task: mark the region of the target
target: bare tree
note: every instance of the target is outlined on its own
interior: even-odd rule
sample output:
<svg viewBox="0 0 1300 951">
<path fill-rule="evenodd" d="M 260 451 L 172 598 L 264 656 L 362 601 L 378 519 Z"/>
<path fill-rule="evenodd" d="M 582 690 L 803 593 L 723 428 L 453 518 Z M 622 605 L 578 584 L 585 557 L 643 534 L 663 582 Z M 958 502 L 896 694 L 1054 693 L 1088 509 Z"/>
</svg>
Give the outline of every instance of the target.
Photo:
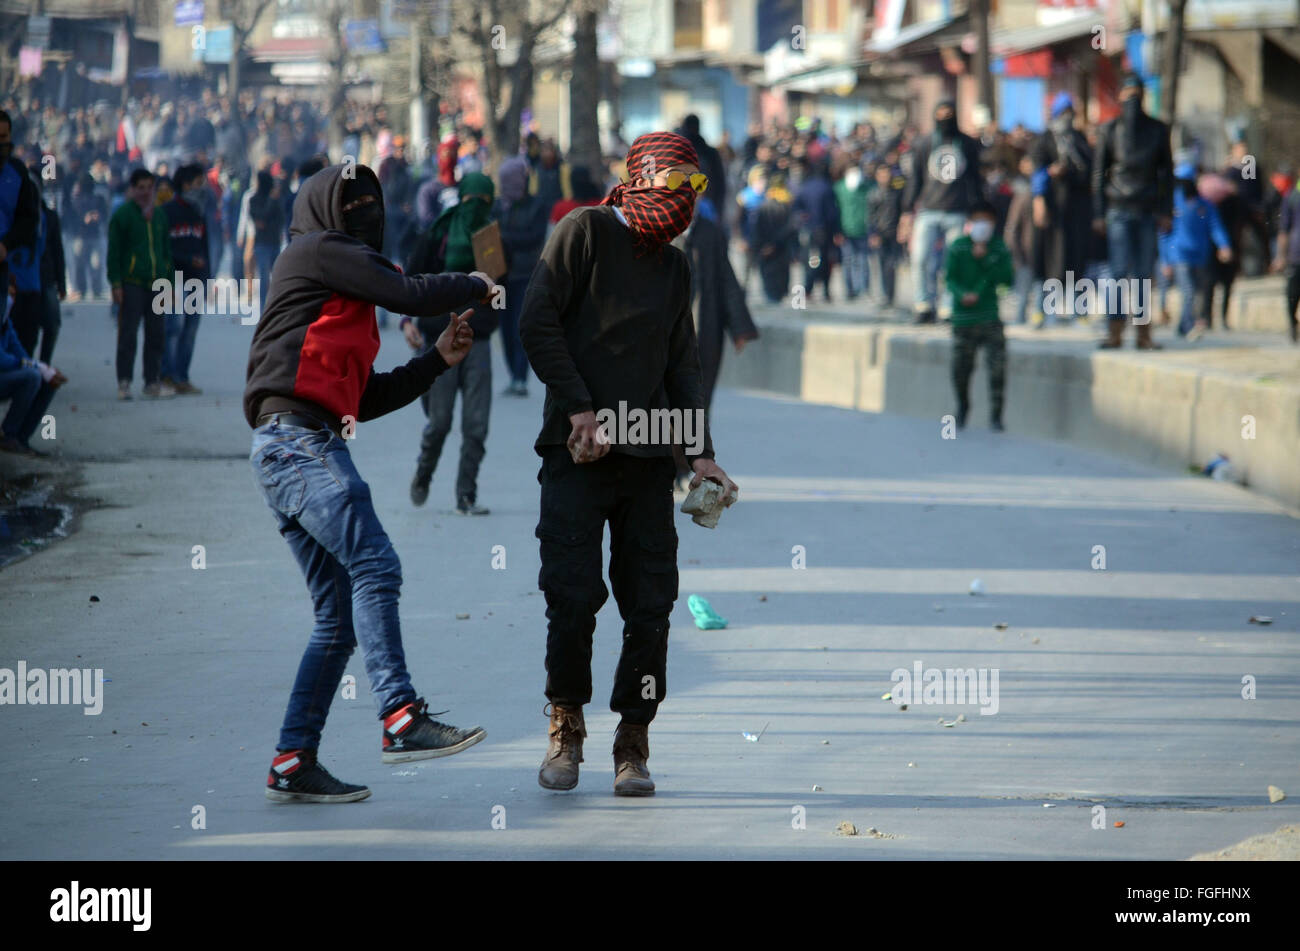
<svg viewBox="0 0 1300 951">
<path fill-rule="evenodd" d="M 463 14 L 457 28 L 459 33 L 473 44 L 483 64 L 485 106 L 488 116 L 488 135 L 496 156 L 512 155 L 519 150 L 521 112 L 531 104 L 535 74 L 533 59 L 539 35 L 554 26 L 568 11 L 570 0 L 526 0 L 520 3 L 486 0 Z M 499 53 L 511 37 L 518 37 L 518 55 L 508 67 L 500 62 Z M 508 8 L 514 6 L 509 12 L 509 26 L 506 21 Z"/>
<path fill-rule="evenodd" d="M 575 17 L 574 48 L 569 86 L 570 120 L 570 137 L 569 160 L 572 166 L 584 166 L 593 172 L 600 167 L 601 159 L 597 108 L 600 94 L 600 65 L 597 52 L 597 21 L 605 6 L 605 0 L 573 0 Z"/>
<path fill-rule="evenodd" d="M 248 51 L 247 47 L 248 41 L 264 14 L 272 5 L 275 0 L 222 0 L 220 7 L 220 15 L 230 23 L 232 34 L 230 61 L 228 67 L 228 93 L 234 102 L 241 84 L 243 61 Z"/>
<path fill-rule="evenodd" d="M 442 101 L 451 97 L 455 62 L 449 9 L 443 10 L 443 18 L 439 18 L 439 5 L 436 1 L 421 4 L 419 15 L 426 17 L 432 29 L 428 31 L 421 31 L 419 56 L 420 70 L 420 93 L 425 113 L 429 140 L 436 144 L 439 137 L 438 125 Z"/>
<path fill-rule="evenodd" d="M 351 5 L 350 0 L 320 0 L 317 14 L 324 35 L 330 38 L 330 47 L 327 56 L 328 75 L 325 84 L 325 104 L 328 133 L 328 148 L 331 159 L 336 161 L 340 158 L 347 125 L 346 90 L 346 72 L 350 57 L 343 35 L 343 20 L 346 13 L 350 12 Z"/>
<path fill-rule="evenodd" d="M 990 0 L 972 0 L 971 12 L 977 44 L 973 59 L 973 68 L 978 84 L 978 101 L 987 108 L 991 118 L 996 119 L 997 101 L 994 88 L 989 45 L 990 17 Z"/>
<path fill-rule="evenodd" d="M 1166 48 L 1161 87 L 1165 119 L 1171 126 L 1175 123 L 1179 74 L 1185 31 L 1185 17 L 1187 0 L 1169 0 L 1169 22 L 1165 37 Z"/>
</svg>

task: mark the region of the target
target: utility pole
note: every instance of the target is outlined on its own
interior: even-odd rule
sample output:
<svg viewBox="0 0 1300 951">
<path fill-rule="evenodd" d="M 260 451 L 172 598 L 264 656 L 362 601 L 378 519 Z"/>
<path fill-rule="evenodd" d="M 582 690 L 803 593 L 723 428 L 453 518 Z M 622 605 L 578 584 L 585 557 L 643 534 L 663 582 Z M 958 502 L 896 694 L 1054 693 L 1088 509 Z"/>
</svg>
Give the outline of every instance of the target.
<svg viewBox="0 0 1300 951">
<path fill-rule="evenodd" d="M 134 26 L 138 17 L 138 0 L 132 0 L 129 11 L 123 13 L 122 26 L 126 36 L 125 58 L 125 75 L 123 81 L 121 97 L 121 105 L 125 108 L 129 101 L 133 66 L 132 54 Z"/>
<path fill-rule="evenodd" d="M 1163 112 L 1165 120 L 1172 128 L 1176 114 L 1178 84 L 1185 30 L 1185 16 L 1187 0 L 1168 0 L 1170 19 L 1165 35 L 1165 54 L 1161 87 Z"/>
<path fill-rule="evenodd" d="M 409 123 L 410 155 L 421 157 L 420 150 L 426 137 L 426 122 L 421 79 L 421 45 L 420 16 L 418 12 L 410 18 L 410 46 L 409 87 L 411 97 Z"/>
<path fill-rule="evenodd" d="M 990 0 L 972 0 L 971 7 L 977 46 L 974 56 L 974 66 L 978 87 L 978 95 L 980 103 L 987 107 L 990 120 L 996 121 L 996 99 L 991 68 L 991 59 L 989 45 L 989 14 Z"/>
</svg>

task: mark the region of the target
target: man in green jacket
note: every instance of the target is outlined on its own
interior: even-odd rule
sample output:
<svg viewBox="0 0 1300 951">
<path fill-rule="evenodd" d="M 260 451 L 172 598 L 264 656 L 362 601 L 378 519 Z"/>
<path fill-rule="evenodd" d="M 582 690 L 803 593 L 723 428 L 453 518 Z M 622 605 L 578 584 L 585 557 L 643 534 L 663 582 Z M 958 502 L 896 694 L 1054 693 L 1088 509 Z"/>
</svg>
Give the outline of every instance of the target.
<svg viewBox="0 0 1300 951">
<path fill-rule="evenodd" d="M 995 234 L 996 211 L 990 203 L 980 201 L 970 211 L 968 232 L 949 245 L 944 266 L 946 283 L 953 299 L 951 323 L 953 332 L 952 375 L 958 406 L 956 421 L 959 429 L 964 427 L 969 409 L 969 384 L 978 347 L 985 347 L 990 389 L 990 428 L 997 433 L 1003 431 L 1002 415 L 1005 378 L 1005 340 L 999 313 L 997 288 L 1013 283 L 1014 274 L 1010 252 L 1001 238 Z"/>
<path fill-rule="evenodd" d="M 148 398 L 172 397 L 176 394 L 172 386 L 159 382 L 165 342 L 165 321 L 163 309 L 154 307 L 155 297 L 165 302 L 174 299 L 170 283 L 174 280 L 167 213 L 155 205 L 155 177 L 148 171 L 139 167 L 130 175 L 127 199 L 111 216 L 108 228 L 107 271 L 114 303 L 118 304 L 118 330 L 116 364 L 119 400 L 129 400 L 139 326 L 144 323 L 144 341 L 142 373 L 144 380 L 143 395 Z M 160 279 L 168 281 L 167 290 L 155 295 L 152 284 Z"/>
<path fill-rule="evenodd" d="M 874 181 L 863 175 L 861 166 L 854 160 L 832 187 L 839 210 L 843 235 L 841 249 L 843 255 L 846 296 L 850 300 L 867 291 L 869 286 L 867 209 L 869 193 L 876 187 Z"/>
</svg>

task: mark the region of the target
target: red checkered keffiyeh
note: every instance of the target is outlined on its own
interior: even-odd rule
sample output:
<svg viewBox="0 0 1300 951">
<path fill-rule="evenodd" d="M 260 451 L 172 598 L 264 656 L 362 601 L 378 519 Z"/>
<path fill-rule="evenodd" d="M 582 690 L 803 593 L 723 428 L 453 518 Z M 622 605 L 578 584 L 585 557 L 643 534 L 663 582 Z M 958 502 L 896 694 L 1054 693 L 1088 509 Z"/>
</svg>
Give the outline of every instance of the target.
<svg viewBox="0 0 1300 951">
<path fill-rule="evenodd" d="M 665 187 L 632 188 L 630 183 L 619 183 L 601 203 L 618 206 L 635 234 L 640 253 L 659 250 L 688 227 L 694 212 L 695 192 L 688 188 L 669 189 Z M 695 147 L 683 136 L 669 131 L 641 134 L 632 144 L 626 160 L 629 178 L 634 181 L 642 177 L 654 178 L 658 171 L 682 164 L 699 164 Z"/>
</svg>

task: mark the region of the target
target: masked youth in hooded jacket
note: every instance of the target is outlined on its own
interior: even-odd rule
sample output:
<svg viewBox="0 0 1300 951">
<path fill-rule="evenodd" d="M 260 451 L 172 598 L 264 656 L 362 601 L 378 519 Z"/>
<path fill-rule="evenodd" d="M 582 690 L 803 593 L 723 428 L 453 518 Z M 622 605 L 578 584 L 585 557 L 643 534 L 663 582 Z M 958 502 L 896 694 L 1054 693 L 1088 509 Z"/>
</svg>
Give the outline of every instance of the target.
<svg viewBox="0 0 1300 951">
<path fill-rule="evenodd" d="M 539 524 L 541 566 L 539 584 L 547 603 L 546 695 L 551 704 L 548 749 L 539 772 L 539 785 L 552 790 L 576 787 L 585 731 L 583 708 L 592 696 L 591 649 L 596 614 L 609 595 L 602 578 L 602 538 L 607 522 L 611 539 L 610 579 L 625 627 L 610 708 L 622 715 L 614 740 L 615 795 L 652 795 L 655 787 L 647 768 L 648 728 L 665 694 L 668 621 L 678 590 L 676 530 L 673 523 L 674 441 L 680 441 L 694 471 L 694 485 L 707 478 L 722 485 L 728 505 L 737 487 L 715 463 L 707 426 L 699 353 L 691 310 L 691 269 L 684 252 L 668 244 L 690 225 L 697 194 L 708 187 L 691 142 L 675 133 L 647 133 L 634 141 L 626 162 L 633 180 L 616 186 L 600 206 L 576 209 L 559 222 L 545 247 L 528 286 L 520 321 L 521 340 L 533 368 L 547 388 L 543 424 L 534 448 L 542 456 Z M 678 410 L 684 426 L 675 439 L 657 426 L 635 428 L 651 411 Z"/>
<path fill-rule="evenodd" d="M 380 347 L 374 306 L 410 315 L 435 315 L 484 298 L 492 291 L 487 276 L 458 274 L 406 277 L 383 255 L 384 213 L 379 183 L 370 168 L 333 166 L 316 173 L 303 184 L 295 201 L 290 243 L 273 266 L 268 303 L 251 342 L 244 412 L 254 431 L 250 462 L 264 497 L 307 580 L 317 621 L 298 671 L 267 780 L 266 797 L 277 802 L 350 802 L 368 798 L 370 789 L 336 780 L 316 759 L 322 729 L 348 660 L 359 642 L 382 724 L 381 759 L 388 764 L 452 755 L 481 741 L 486 733 L 479 727 L 463 730 L 435 721 L 413 687 L 405 663 L 398 613 L 401 564 L 375 513 L 369 489 L 353 465 L 345 438 L 356 421 L 373 419 L 409 404 L 470 351 L 473 335 L 466 313 L 454 315 L 433 348 L 389 373 L 375 373 L 371 365 Z"/>
</svg>

